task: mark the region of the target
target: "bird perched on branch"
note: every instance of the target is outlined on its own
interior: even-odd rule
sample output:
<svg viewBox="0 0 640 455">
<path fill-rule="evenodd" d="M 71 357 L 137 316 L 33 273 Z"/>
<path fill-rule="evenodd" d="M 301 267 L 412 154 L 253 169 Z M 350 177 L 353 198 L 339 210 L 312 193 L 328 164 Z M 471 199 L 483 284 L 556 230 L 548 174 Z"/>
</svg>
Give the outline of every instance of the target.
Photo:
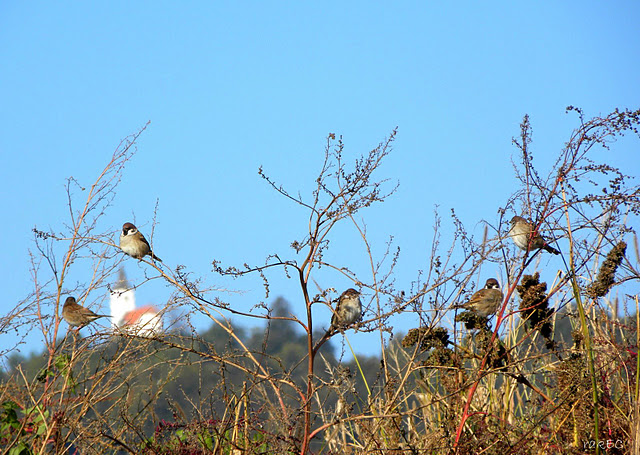
<svg viewBox="0 0 640 455">
<path fill-rule="evenodd" d="M 514 216 L 511 220 L 511 228 L 509 232 L 509 235 L 517 246 L 524 251 L 542 249 L 556 255 L 560 254 L 560 251 L 550 246 L 544 238 L 537 231 L 534 231 L 532 224 L 522 217 L 518 216 Z"/>
<path fill-rule="evenodd" d="M 352 288 L 350 288 L 345 291 L 340 296 L 331 320 L 331 327 L 337 330 L 343 329 L 361 320 L 362 318 L 362 306 L 360 298 L 360 293 Z"/>
<path fill-rule="evenodd" d="M 100 315 L 78 304 L 75 298 L 70 296 L 66 300 L 63 306 L 62 313 L 63 319 L 71 326 L 82 328 L 86 325 L 95 320 L 104 317 L 112 317 L 107 315 Z"/>
<path fill-rule="evenodd" d="M 120 247 L 124 253 L 134 258 L 141 260 L 145 255 L 149 255 L 154 259 L 161 262 L 163 261 L 151 251 L 151 246 L 142 233 L 139 232 L 135 225 L 128 222 L 123 225 L 122 232 L 120 235 Z"/>
<path fill-rule="evenodd" d="M 470 300 L 463 304 L 456 305 L 455 308 L 464 308 L 478 315 L 478 316 L 487 317 L 495 313 L 498 309 L 503 301 L 504 297 L 497 280 L 493 278 L 487 280 L 484 288 L 474 293 Z"/>
</svg>

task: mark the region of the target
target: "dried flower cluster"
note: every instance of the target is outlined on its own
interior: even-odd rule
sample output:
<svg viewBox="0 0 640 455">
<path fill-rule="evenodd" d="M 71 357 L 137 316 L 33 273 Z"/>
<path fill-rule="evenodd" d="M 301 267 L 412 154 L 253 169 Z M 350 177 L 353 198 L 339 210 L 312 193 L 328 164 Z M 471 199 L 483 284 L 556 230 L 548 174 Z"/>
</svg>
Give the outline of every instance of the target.
<svg viewBox="0 0 640 455">
<path fill-rule="evenodd" d="M 615 282 L 615 274 L 617 269 L 620 265 L 625 255 L 627 245 L 623 240 L 613 247 L 600 267 L 598 274 L 594 282 L 587 287 L 586 291 L 589 296 L 594 299 L 605 296 L 609 291 Z"/>
</svg>

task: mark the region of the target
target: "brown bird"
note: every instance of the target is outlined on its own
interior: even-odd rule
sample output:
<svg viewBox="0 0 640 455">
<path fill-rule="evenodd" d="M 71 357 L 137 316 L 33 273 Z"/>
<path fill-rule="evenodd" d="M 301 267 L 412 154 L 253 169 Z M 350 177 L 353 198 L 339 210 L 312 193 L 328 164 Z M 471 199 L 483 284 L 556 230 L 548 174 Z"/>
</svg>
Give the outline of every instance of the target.
<svg viewBox="0 0 640 455">
<path fill-rule="evenodd" d="M 514 216 L 511 220 L 511 228 L 509 232 L 509 235 L 517 246 L 524 251 L 542 249 L 556 255 L 560 254 L 560 251 L 550 246 L 547 242 L 537 231 L 533 232 L 533 225 L 525 219 L 519 216 Z"/>
<path fill-rule="evenodd" d="M 493 278 L 491 278 L 486 281 L 485 287 L 473 294 L 469 301 L 463 304 L 456 305 L 455 308 L 464 308 L 471 311 L 480 316 L 487 317 L 495 313 L 498 309 L 503 301 L 504 297 L 500 289 L 498 281 Z"/>
<path fill-rule="evenodd" d="M 62 312 L 62 316 L 67 323 L 71 326 L 81 328 L 93 321 L 99 318 L 106 317 L 112 317 L 107 315 L 100 315 L 78 304 L 75 298 L 70 296 L 66 300 L 63 306 Z"/>
<path fill-rule="evenodd" d="M 137 230 L 136 226 L 131 223 L 127 222 L 123 226 L 119 244 L 122 251 L 128 255 L 137 259 L 142 259 L 145 255 L 149 255 L 154 259 L 162 263 L 162 260 L 151 251 L 151 246 L 142 233 Z"/>
<path fill-rule="evenodd" d="M 344 328 L 362 320 L 362 306 L 360 298 L 360 293 L 353 288 L 349 288 L 340 296 L 334 313 L 331 320 L 331 326 L 336 329 Z"/>
</svg>

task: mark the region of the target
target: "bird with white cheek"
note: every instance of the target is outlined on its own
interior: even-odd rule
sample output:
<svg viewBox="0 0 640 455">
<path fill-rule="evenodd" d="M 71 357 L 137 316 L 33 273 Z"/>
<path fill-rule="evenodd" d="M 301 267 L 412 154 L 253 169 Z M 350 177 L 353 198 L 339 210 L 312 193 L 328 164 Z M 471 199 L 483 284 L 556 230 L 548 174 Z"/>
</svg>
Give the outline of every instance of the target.
<svg viewBox="0 0 640 455">
<path fill-rule="evenodd" d="M 513 242 L 521 249 L 525 251 L 543 249 L 548 252 L 557 255 L 561 252 L 550 246 L 544 238 L 536 231 L 534 232 L 534 226 L 524 218 L 519 216 L 514 216 L 510 222 L 512 227 L 511 227 L 508 235 L 512 238 Z"/>
<path fill-rule="evenodd" d="M 338 300 L 335 311 L 332 317 L 331 324 L 332 328 L 338 330 L 343 329 L 361 320 L 362 318 L 362 306 L 360 298 L 360 293 L 352 288 L 350 288 L 342 293 Z"/>
<path fill-rule="evenodd" d="M 476 292 L 466 303 L 456 305 L 455 308 L 463 308 L 473 312 L 479 316 L 486 317 L 495 314 L 503 301 L 504 297 L 497 280 L 493 278 L 491 278 L 486 281 L 485 287 Z"/>
<path fill-rule="evenodd" d="M 150 245 L 142 233 L 139 232 L 134 224 L 127 222 L 123 226 L 120 236 L 120 240 L 119 244 L 122 251 L 132 257 L 141 260 L 144 256 L 149 255 L 155 260 L 162 262 L 162 260 L 153 253 Z"/>
</svg>

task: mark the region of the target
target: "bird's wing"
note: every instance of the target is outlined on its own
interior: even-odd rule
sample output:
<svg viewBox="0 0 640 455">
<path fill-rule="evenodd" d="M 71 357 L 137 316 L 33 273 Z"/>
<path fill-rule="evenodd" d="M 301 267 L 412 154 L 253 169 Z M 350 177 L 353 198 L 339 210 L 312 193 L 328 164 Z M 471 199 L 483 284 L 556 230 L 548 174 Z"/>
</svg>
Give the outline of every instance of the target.
<svg viewBox="0 0 640 455">
<path fill-rule="evenodd" d="M 100 316 L 89 309 L 84 307 L 80 307 L 79 312 L 79 313 L 90 318 L 95 317 L 100 317 Z"/>
<path fill-rule="evenodd" d="M 158 260 L 156 261 L 162 262 L 162 260 L 154 254 L 151 248 L 151 246 L 143 234 L 142 234 L 138 231 L 139 237 L 140 235 L 140 240 L 146 244 L 149 248 L 149 253 L 153 259 Z"/>
<path fill-rule="evenodd" d="M 140 240 L 146 244 L 146 245 L 150 247 L 148 248 L 151 249 L 151 247 L 149 243 L 143 234 L 138 231 L 139 236 L 139 240 Z"/>
<path fill-rule="evenodd" d="M 473 294 L 473 295 L 469 300 L 467 303 L 472 304 L 481 300 L 487 297 L 487 292 L 488 294 L 489 289 L 482 289 Z"/>
</svg>

